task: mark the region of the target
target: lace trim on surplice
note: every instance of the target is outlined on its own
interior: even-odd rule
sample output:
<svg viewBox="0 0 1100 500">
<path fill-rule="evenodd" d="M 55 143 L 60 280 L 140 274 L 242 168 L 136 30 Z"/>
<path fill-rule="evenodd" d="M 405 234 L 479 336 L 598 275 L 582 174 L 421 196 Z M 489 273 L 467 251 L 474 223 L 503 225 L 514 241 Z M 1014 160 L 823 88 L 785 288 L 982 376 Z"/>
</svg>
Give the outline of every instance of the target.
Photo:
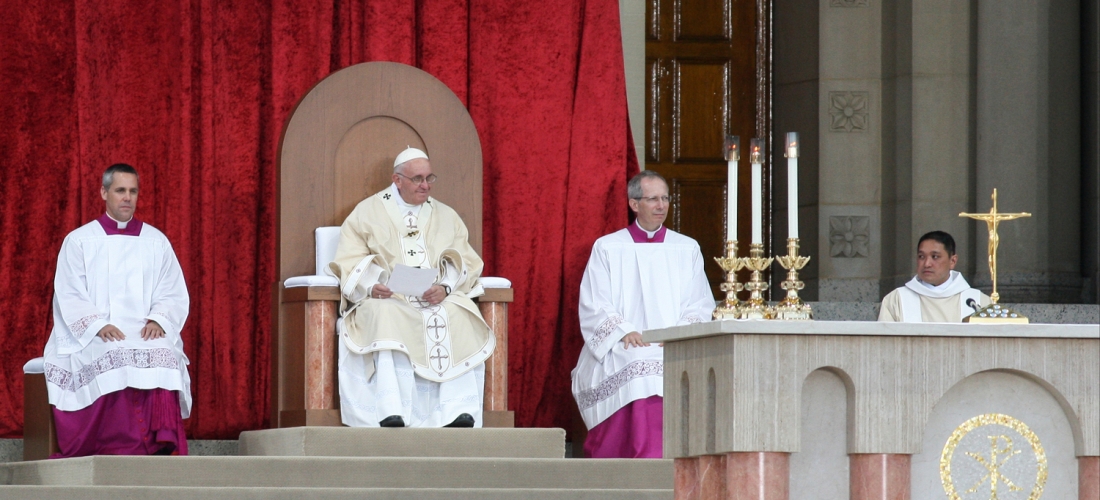
<svg viewBox="0 0 1100 500">
<path fill-rule="evenodd" d="M 68 325 L 70 331 L 75 338 L 79 339 L 86 333 L 88 326 L 97 321 L 106 318 L 106 314 L 93 314 L 81 318 L 73 323 Z"/>
<path fill-rule="evenodd" d="M 99 375 L 120 368 L 131 367 L 143 369 L 148 368 L 160 368 L 179 369 L 179 363 L 172 349 L 164 348 L 154 349 L 117 349 L 109 351 L 89 364 L 82 367 L 78 372 L 74 373 L 49 363 L 45 363 L 45 373 L 47 381 L 56 385 L 64 390 L 72 392 L 89 384 Z"/>
<path fill-rule="evenodd" d="M 659 360 L 639 360 L 631 363 L 605 380 L 596 387 L 582 392 L 577 397 L 578 405 L 581 410 L 589 408 L 617 393 L 621 388 L 634 379 L 649 376 L 663 376 L 663 362 Z"/>
<path fill-rule="evenodd" d="M 616 316 L 610 316 L 597 327 L 590 341 L 590 348 L 594 351 L 596 351 L 599 345 L 621 324 L 626 320 L 623 317 L 615 315 Z"/>
<path fill-rule="evenodd" d="M 688 324 L 692 324 L 699 323 L 705 321 L 704 319 L 696 315 L 689 315 L 685 317 L 684 316 L 684 320 L 688 322 Z"/>
</svg>

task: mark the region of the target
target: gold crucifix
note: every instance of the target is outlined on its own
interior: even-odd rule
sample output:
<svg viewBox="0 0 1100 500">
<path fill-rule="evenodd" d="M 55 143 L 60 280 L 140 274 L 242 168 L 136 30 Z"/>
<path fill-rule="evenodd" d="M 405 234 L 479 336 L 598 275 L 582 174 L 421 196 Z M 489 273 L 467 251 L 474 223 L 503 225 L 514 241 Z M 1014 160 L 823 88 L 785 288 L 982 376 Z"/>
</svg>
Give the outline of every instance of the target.
<svg viewBox="0 0 1100 500">
<path fill-rule="evenodd" d="M 999 237 L 997 232 L 998 226 L 1001 221 L 1011 220 L 1019 218 L 1031 217 L 1030 213 L 1023 212 L 1019 213 L 997 213 L 997 191 L 995 187 L 992 194 L 992 209 L 987 213 L 960 213 L 959 216 L 985 221 L 987 225 L 989 233 L 988 244 L 988 259 L 992 282 L 992 293 L 990 297 L 992 304 L 997 304 L 999 299 L 999 295 L 997 291 L 997 269 L 996 260 L 997 248 L 999 244 Z"/>
</svg>

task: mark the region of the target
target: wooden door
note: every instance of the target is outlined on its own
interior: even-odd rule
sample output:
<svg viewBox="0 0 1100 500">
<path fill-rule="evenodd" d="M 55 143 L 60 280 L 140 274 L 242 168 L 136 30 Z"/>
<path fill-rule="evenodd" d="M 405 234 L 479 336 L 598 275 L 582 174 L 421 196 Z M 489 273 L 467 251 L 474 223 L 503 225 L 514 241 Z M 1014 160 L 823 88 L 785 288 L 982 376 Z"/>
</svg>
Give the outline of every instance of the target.
<svg viewBox="0 0 1100 500">
<path fill-rule="evenodd" d="M 646 168 L 657 171 L 668 179 L 672 200 L 668 226 L 697 240 L 707 263 L 706 272 L 717 299 L 725 296 L 717 288 L 723 280 L 722 271 L 712 258 L 721 255 L 724 249 L 727 166 L 722 156 L 724 135 L 740 135 L 743 150 L 747 151 L 751 137 L 770 137 L 770 108 L 768 0 L 649 0 L 647 11 L 646 69 L 647 73 L 646 116 Z M 738 170 L 738 212 L 737 231 L 741 255 L 747 255 L 751 233 L 750 172 L 747 154 L 743 152 Z M 770 220 L 769 166 L 765 163 L 764 221 Z M 764 225 L 764 241 L 769 242 L 768 224 Z"/>
</svg>

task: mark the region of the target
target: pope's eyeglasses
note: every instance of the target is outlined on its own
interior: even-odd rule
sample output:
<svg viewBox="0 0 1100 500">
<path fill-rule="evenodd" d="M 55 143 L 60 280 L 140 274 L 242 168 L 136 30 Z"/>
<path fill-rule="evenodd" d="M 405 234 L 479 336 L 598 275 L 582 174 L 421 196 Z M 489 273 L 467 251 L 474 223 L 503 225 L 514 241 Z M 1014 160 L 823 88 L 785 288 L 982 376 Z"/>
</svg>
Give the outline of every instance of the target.
<svg viewBox="0 0 1100 500">
<path fill-rule="evenodd" d="M 426 177 L 419 175 L 411 178 L 395 171 L 395 174 L 402 177 L 417 185 L 419 185 L 425 182 L 432 184 L 438 180 L 438 177 L 434 174 L 430 174 Z"/>
</svg>

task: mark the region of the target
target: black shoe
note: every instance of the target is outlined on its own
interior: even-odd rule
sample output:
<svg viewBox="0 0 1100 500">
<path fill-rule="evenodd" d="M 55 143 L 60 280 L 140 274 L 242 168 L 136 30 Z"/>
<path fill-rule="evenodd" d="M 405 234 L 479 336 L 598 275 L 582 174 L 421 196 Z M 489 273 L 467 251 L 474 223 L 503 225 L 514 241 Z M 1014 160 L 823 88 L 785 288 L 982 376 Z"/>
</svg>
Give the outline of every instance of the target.
<svg viewBox="0 0 1100 500">
<path fill-rule="evenodd" d="M 450 428 L 470 428 L 474 427 L 475 422 L 473 417 L 467 413 L 462 413 L 451 423 L 443 427 Z"/>
<path fill-rule="evenodd" d="M 388 417 L 379 422 L 380 427 L 401 428 L 405 427 L 405 424 L 401 415 L 392 415 Z"/>
</svg>

